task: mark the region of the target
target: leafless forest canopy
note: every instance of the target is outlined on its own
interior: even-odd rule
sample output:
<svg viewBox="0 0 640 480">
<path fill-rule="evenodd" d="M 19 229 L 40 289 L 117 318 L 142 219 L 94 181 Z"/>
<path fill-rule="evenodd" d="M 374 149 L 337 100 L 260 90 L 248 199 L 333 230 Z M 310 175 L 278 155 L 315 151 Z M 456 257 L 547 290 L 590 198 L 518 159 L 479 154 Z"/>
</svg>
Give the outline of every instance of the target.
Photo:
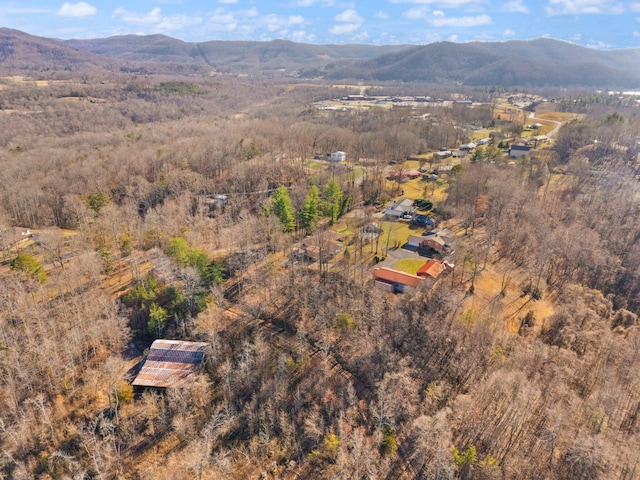
<svg viewBox="0 0 640 480">
<path fill-rule="evenodd" d="M 437 213 L 459 229 L 454 271 L 433 286 L 395 297 L 372 287 L 373 249 L 358 234 L 371 221 L 374 208 L 397 194 L 383 172 L 385 165 L 469 140 L 469 132 L 457 125 L 496 123 L 491 91 L 480 89 L 474 95 L 490 102 L 483 106 L 426 107 L 419 118 L 408 108 L 326 112 L 314 109 L 311 102 L 344 94 L 328 86 L 220 76 L 206 79 L 87 74 L 70 78 L 59 75 L 38 82 L 5 77 L 0 82 L 0 230 L 21 226 L 37 232 L 36 241 L 15 251 L 3 249 L 0 270 L 0 478 L 42 478 L 221 479 L 262 478 L 563 479 L 640 479 L 640 328 L 640 174 L 637 108 L 632 103 L 574 92 L 557 105 L 581 115 L 563 126 L 552 145 L 509 163 L 507 159 L 467 161 L 447 179 L 446 196 L 436 202 Z M 157 336 L 209 342 L 206 364 L 189 388 L 132 395 L 130 369 Z M 328 230 L 334 214 L 348 236 L 348 253 L 329 268 L 313 269 L 296 257 L 296 246 L 306 232 Z M 273 196 L 284 185 L 295 213 L 293 232 L 283 228 Z M 303 215 L 313 185 L 332 211 L 307 224 Z M 313 156 L 344 149 L 354 169 L 320 168 Z M 500 293 L 487 299 L 476 294 L 482 281 L 503 284 Z M 507 291 L 517 292 L 521 307 L 514 312 Z M 378 159 L 376 165 L 357 166 L 357 158 Z M 229 198 L 224 206 L 209 201 L 217 194 Z M 330 191 L 342 191 L 334 211 Z"/>
</svg>

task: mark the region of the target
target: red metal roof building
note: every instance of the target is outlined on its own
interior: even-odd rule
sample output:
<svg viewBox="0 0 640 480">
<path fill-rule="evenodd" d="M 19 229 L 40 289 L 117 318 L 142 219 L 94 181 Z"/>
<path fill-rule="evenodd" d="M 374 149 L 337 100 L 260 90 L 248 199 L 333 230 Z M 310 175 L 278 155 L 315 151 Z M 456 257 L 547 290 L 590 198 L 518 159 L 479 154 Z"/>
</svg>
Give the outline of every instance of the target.
<svg viewBox="0 0 640 480">
<path fill-rule="evenodd" d="M 424 265 L 419 268 L 417 272 L 417 276 L 424 277 L 433 278 L 437 278 L 444 270 L 444 265 L 440 262 L 434 259 L 427 261 Z"/>
<path fill-rule="evenodd" d="M 388 291 L 399 293 L 405 292 L 404 291 L 405 286 L 416 287 L 420 284 L 423 278 L 397 270 L 385 267 L 379 267 L 374 269 L 372 273 L 376 283 L 376 285 Z"/>
<path fill-rule="evenodd" d="M 203 342 L 194 342 L 158 339 L 154 341 L 150 348 L 149 352 L 141 369 L 132 383 L 133 387 L 151 387 L 155 388 L 182 387 L 189 381 L 191 376 L 203 362 L 208 344 Z"/>
</svg>

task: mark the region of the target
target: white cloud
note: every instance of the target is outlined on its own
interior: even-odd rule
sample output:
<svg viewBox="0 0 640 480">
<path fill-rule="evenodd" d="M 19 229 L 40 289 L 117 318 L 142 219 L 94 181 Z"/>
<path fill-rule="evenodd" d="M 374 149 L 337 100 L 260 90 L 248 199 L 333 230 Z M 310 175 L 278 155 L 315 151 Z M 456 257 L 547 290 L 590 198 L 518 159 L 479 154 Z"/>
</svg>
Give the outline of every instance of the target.
<svg viewBox="0 0 640 480">
<path fill-rule="evenodd" d="M 76 4 L 65 2 L 57 12 L 57 15 L 65 17 L 74 17 L 76 18 L 93 16 L 97 14 L 97 8 L 85 2 L 80 2 Z"/>
<path fill-rule="evenodd" d="M 640 2 L 632 2 L 628 5 L 630 11 L 635 13 L 640 12 Z"/>
<path fill-rule="evenodd" d="M 234 4 L 238 2 L 238 0 L 217 0 L 222 4 Z"/>
<path fill-rule="evenodd" d="M 485 0 L 391 0 L 392 3 L 409 3 L 423 5 L 436 5 L 440 8 L 456 8 L 463 7 L 471 5 L 485 5 L 489 3 Z"/>
<path fill-rule="evenodd" d="M 608 49 L 612 46 L 608 44 L 601 41 L 596 41 L 592 40 L 586 45 L 588 48 L 599 49 Z"/>
<path fill-rule="evenodd" d="M 459 27 L 463 28 L 468 27 L 473 27 L 492 24 L 493 22 L 490 16 L 484 14 L 473 17 L 468 16 L 460 17 L 436 17 L 429 20 L 430 24 L 435 27 Z"/>
<path fill-rule="evenodd" d="M 350 40 L 351 41 L 360 43 L 365 43 L 368 39 L 369 37 L 368 32 L 364 31 L 353 36 Z"/>
<path fill-rule="evenodd" d="M 429 18 L 429 8 L 425 6 L 418 7 L 413 7 L 406 11 L 402 13 L 402 16 L 410 20 L 423 20 Z"/>
<path fill-rule="evenodd" d="M 361 24 L 359 23 L 343 23 L 345 24 L 340 24 L 333 27 L 329 32 L 334 35 L 342 35 L 354 33 L 360 28 Z"/>
<path fill-rule="evenodd" d="M 213 31 L 218 32 L 228 32 L 235 31 L 238 27 L 239 20 L 231 13 L 227 13 L 223 8 L 217 8 L 211 17 L 209 17 L 206 23 L 206 28 Z"/>
<path fill-rule="evenodd" d="M 353 9 L 348 9 L 338 14 L 334 18 L 335 20 L 340 22 L 355 23 L 361 24 L 365 20 Z"/>
<path fill-rule="evenodd" d="M 302 30 L 299 30 L 292 32 L 290 37 L 292 41 L 298 42 L 311 43 L 315 42 L 316 38 L 317 37 L 313 34 Z"/>
<path fill-rule="evenodd" d="M 324 7 L 330 7 L 335 5 L 335 0 L 298 0 L 294 3 L 298 6 L 304 7 L 308 7 L 312 6 L 317 3 Z"/>
<path fill-rule="evenodd" d="M 502 10 L 506 12 L 513 13 L 521 13 L 526 14 L 530 13 L 528 7 L 522 3 L 522 0 L 513 0 L 509 1 L 502 5 Z"/>
<path fill-rule="evenodd" d="M 374 17 L 382 20 L 385 20 L 389 19 L 389 15 L 388 13 L 383 11 L 378 11 L 374 16 Z"/>
<path fill-rule="evenodd" d="M 433 13 L 434 16 L 439 17 L 445 17 L 445 13 L 441 10 L 435 10 Z"/>
<path fill-rule="evenodd" d="M 458 41 L 459 37 L 457 34 L 453 34 L 447 39 L 451 42 L 455 42 Z"/>
<path fill-rule="evenodd" d="M 508 28 L 504 30 L 503 35 L 505 37 L 511 37 L 515 36 L 515 32 L 512 30 Z"/>
<path fill-rule="evenodd" d="M 251 9 L 247 10 L 237 10 L 236 14 L 241 17 L 250 17 L 255 18 L 259 16 L 259 13 L 256 7 L 252 7 Z"/>
<path fill-rule="evenodd" d="M 335 16 L 334 19 L 338 22 L 342 22 L 329 30 L 329 33 L 333 35 L 338 35 L 355 34 L 360 28 L 364 21 L 364 19 L 353 9 L 347 9 Z M 366 32 L 362 32 L 357 37 L 358 41 L 366 37 Z"/>
<path fill-rule="evenodd" d="M 113 12 L 112 18 L 118 18 L 122 21 L 127 23 L 142 24 L 151 24 L 160 22 L 160 18 L 161 8 L 155 8 L 147 13 L 141 13 L 143 14 L 128 11 L 123 8 L 119 7 Z"/>
<path fill-rule="evenodd" d="M 203 30 L 213 32 L 233 32 L 237 38 L 238 34 L 244 38 L 259 38 L 265 40 L 276 38 L 289 38 L 295 41 L 313 42 L 316 38 L 314 34 L 304 31 L 301 27 L 310 23 L 301 15 L 282 16 L 275 14 L 261 14 L 254 6 L 250 9 L 230 11 L 218 7 L 203 25 Z"/>
<path fill-rule="evenodd" d="M 21 14 L 34 14 L 51 13 L 51 10 L 42 8 L 18 7 L 6 6 L 8 7 L 0 7 L 0 14 L 4 15 Z"/>
<path fill-rule="evenodd" d="M 633 34 L 634 37 L 639 38 L 640 38 L 640 32 L 636 31 L 634 31 Z"/>
<path fill-rule="evenodd" d="M 549 4 L 545 8 L 545 12 L 549 15 L 571 15 L 594 14 L 620 14 L 624 12 L 625 8 L 623 4 L 615 1 L 607 0 L 549 0 Z"/>
<path fill-rule="evenodd" d="M 153 26 L 156 31 L 173 31 L 197 25 L 203 22 L 201 17 L 184 15 L 183 14 L 163 15 L 160 8 L 156 7 L 147 13 L 142 13 L 130 12 L 122 8 L 117 8 L 111 17 L 127 23 L 138 25 L 144 25 Z"/>
<path fill-rule="evenodd" d="M 263 17 L 259 20 L 259 24 L 261 24 L 266 27 L 268 31 L 273 32 L 279 31 L 286 34 L 288 27 L 301 25 L 305 23 L 304 17 L 298 15 L 296 16 L 285 17 L 279 16 L 275 14 L 268 14 Z"/>
</svg>

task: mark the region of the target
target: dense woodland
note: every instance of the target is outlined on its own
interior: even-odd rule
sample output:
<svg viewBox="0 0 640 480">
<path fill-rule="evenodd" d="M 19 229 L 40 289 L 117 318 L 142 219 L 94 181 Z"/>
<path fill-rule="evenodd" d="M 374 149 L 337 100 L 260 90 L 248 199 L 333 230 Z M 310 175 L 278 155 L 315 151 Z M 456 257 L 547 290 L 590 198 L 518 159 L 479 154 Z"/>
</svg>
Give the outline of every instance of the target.
<svg viewBox="0 0 640 480">
<path fill-rule="evenodd" d="M 383 177 L 386 164 L 469 140 L 469 133 L 458 124 L 496 124 L 492 107 L 429 107 L 419 119 L 407 109 L 319 112 L 310 100 L 336 95 L 328 86 L 218 77 L 203 79 L 124 75 L 53 76 L 45 85 L 5 78 L 0 83 L 0 227 L 22 226 L 38 231 L 37 242 L 17 252 L 4 252 L 0 269 L 0 477 L 11 479 L 281 478 L 544 479 L 639 479 L 640 423 L 640 203 L 638 127 L 634 107 L 604 104 L 576 95 L 583 103 L 580 118 L 563 126 L 552 145 L 510 163 L 504 158 L 467 160 L 447 178 L 447 196 L 435 209 L 459 230 L 454 271 L 433 286 L 400 297 L 372 288 L 373 249 L 358 234 L 376 209 L 398 193 Z M 130 374 L 152 340 L 159 337 L 209 342 L 206 365 L 189 388 L 133 394 Z M 340 222 L 355 233 L 348 239 L 351 253 L 329 268 L 312 268 L 296 256 L 296 244 L 306 233 L 321 232 Z M 378 159 L 357 177 L 354 169 L 317 167 L 312 156 L 341 149 L 352 159 Z M 503 287 L 494 298 L 479 299 L 478 283 L 491 277 Z M 515 314 L 508 314 L 512 294 L 527 300 Z M 215 193 L 228 196 L 225 206 L 208 201 Z M 552 305 L 547 316 L 536 306 Z"/>
</svg>

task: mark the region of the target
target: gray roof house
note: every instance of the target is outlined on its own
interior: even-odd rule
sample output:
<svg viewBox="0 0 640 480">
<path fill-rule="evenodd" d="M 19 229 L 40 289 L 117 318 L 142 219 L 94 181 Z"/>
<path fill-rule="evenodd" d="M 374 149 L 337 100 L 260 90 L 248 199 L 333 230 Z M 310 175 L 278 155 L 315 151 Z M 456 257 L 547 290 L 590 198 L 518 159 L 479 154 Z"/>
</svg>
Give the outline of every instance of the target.
<svg viewBox="0 0 640 480">
<path fill-rule="evenodd" d="M 388 219 L 393 219 L 397 220 L 406 214 L 411 214 L 415 213 L 416 209 L 414 206 L 414 201 L 410 199 L 405 198 L 397 201 L 389 205 L 384 211 L 384 216 Z"/>
</svg>

